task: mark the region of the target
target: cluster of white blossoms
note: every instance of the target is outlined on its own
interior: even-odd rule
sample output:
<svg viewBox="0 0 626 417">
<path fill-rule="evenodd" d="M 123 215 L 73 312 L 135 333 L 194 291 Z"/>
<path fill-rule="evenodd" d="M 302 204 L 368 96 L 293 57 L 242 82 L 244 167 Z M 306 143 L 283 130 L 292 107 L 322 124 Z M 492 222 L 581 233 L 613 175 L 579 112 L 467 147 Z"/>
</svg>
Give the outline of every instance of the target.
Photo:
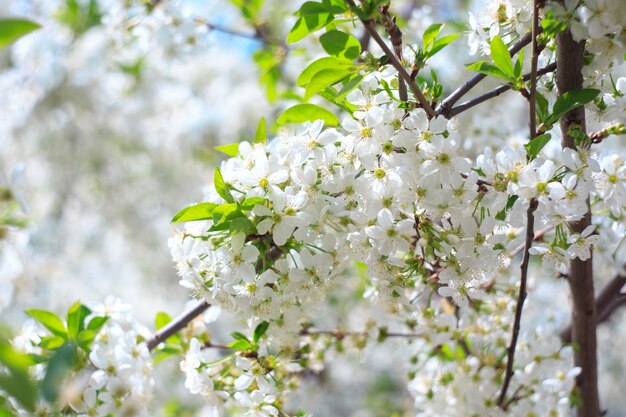
<svg viewBox="0 0 626 417">
<path fill-rule="evenodd" d="M 61 392 L 59 404 L 53 407 L 42 401 L 34 412 L 36 416 L 59 412 L 64 416 L 86 417 L 137 416 L 147 416 L 154 386 L 152 358 L 144 340 L 150 332 L 133 318 L 130 306 L 124 304 L 118 299 L 109 297 L 103 303 L 94 305 L 81 325 L 85 330 L 76 337 L 75 344 L 68 344 L 66 349 L 71 349 L 73 358 Z M 39 355 L 49 355 L 52 349 L 56 349 L 54 338 L 31 320 L 24 325 L 21 333 L 13 341 L 14 346 L 24 352 Z M 36 378 L 43 378 L 46 373 L 46 365 L 40 364 L 31 369 Z M 19 415 L 28 416 L 34 415 L 29 411 L 23 410 Z"/>
<path fill-rule="evenodd" d="M 356 110 L 337 128 L 324 128 L 322 120 L 283 130 L 269 144 L 241 142 L 236 155 L 224 162 L 216 173 L 215 186 L 208 190 L 205 201 L 180 213 L 196 213 L 196 219 L 169 241 L 182 283 L 193 295 L 250 319 L 251 324 L 269 321 L 267 349 L 285 353 L 297 348 L 303 332 L 315 319 L 311 312 L 328 291 L 348 278 L 342 274 L 354 259 L 367 266 L 368 287 L 365 297 L 382 304 L 428 341 L 445 326 L 410 318 L 432 314 L 432 298 L 452 301 L 463 317 L 471 313 L 474 318 L 460 321 L 450 316 L 456 329 L 430 345 L 432 349 L 474 333 L 483 336 L 463 356 L 467 375 L 479 375 L 481 351 L 493 350 L 488 396 L 498 392 L 495 381 L 502 379 L 502 358 L 508 341 L 514 304 L 506 266 L 519 251 L 528 205 L 537 201 L 536 226 L 550 236 L 530 250 L 555 268 L 575 257 L 586 259 L 595 238 L 590 229 L 581 234 L 571 234 L 568 224 L 581 218 L 586 210 L 586 198 L 595 190 L 591 175 L 600 169 L 588 149 L 564 151 L 559 159 L 530 158 L 525 149 L 507 148 L 494 154 L 489 148 L 473 161 L 461 154 L 462 133 L 440 118 L 429 120 L 422 109 L 403 110 L 381 86 L 382 73 L 373 73 L 347 97 Z M 265 381 L 248 388 L 222 381 L 220 367 L 201 366 L 199 344 L 195 342 L 183 365 L 190 389 L 209 395 L 236 399 L 246 393 L 260 398 L 272 391 L 255 392 L 261 384 L 281 385 L 279 378 L 262 377 L 270 372 L 257 363 L 256 374 Z M 533 395 L 559 373 L 548 367 L 543 375 L 527 377 L 515 401 L 524 398 L 534 404 Z M 558 341 L 550 339 L 549 353 L 537 353 L 529 342 L 529 359 L 518 371 L 523 373 L 538 358 L 551 357 L 565 376 L 571 369 L 570 360 L 559 361 Z M 502 298 L 507 311 L 496 314 L 489 308 L 495 295 Z M 567 397 L 567 388 L 555 389 L 555 404 Z M 475 322 L 482 319 L 490 322 L 477 332 Z M 562 387 L 571 387 L 571 377 L 566 377 Z M 235 387 L 229 395 L 223 386 Z M 239 364 L 231 357 L 231 367 Z"/>
</svg>

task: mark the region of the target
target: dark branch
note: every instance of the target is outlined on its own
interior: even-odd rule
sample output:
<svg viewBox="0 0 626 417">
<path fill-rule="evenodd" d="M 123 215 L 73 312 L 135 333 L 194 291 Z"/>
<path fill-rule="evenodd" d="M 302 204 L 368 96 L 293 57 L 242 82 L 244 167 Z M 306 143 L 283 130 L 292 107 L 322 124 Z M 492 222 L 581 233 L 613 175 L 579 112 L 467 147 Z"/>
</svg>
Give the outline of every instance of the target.
<svg viewBox="0 0 626 417">
<path fill-rule="evenodd" d="M 537 208 L 538 204 L 537 200 L 533 198 L 530 202 L 527 212 L 526 234 L 523 259 L 520 265 L 521 273 L 520 285 L 513 327 L 512 338 L 507 353 L 507 364 L 503 386 L 498 399 L 498 406 L 504 407 L 506 396 L 513 374 L 514 359 L 520 328 L 523 307 L 527 294 L 526 290 L 530 255 L 529 250 L 534 239 L 534 213 Z"/>
<path fill-rule="evenodd" d="M 626 303 L 626 298 L 621 292 L 622 288 L 626 285 L 626 277 L 621 275 L 617 275 L 604 287 L 597 297 L 595 301 L 597 325 L 609 319 L 613 312 L 622 305 Z M 568 327 L 561 332 L 560 337 L 564 344 L 570 344 L 572 341 L 572 328 L 570 324 Z"/>
<path fill-rule="evenodd" d="M 456 102 L 485 78 L 486 78 L 486 74 L 477 74 L 458 88 L 440 103 L 436 111 L 436 115 L 442 115 L 447 118 L 452 117 L 447 114 L 452 108 Z M 532 37 L 532 33 L 528 33 L 519 39 L 508 49 L 511 56 L 514 55 L 531 42 Z"/>
<path fill-rule="evenodd" d="M 211 306 L 206 301 L 202 301 L 188 311 L 181 314 L 165 326 L 157 331 L 146 343 L 149 350 L 153 350 L 157 346 L 168 338 L 184 328 L 194 319 L 200 315 Z"/>
<path fill-rule="evenodd" d="M 450 118 L 455 116 L 469 109 L 490 99 L 494 98 L 511 89 L 511 84 L 506 84 L 498 87 L 475 98 L 460 104 L 457 106 L 448 110 L 445 117 Z M 556 61 L 537 71 L 537 76 L 544 75 L 555 71 L 557 66 Z M 523 81 L 528 81 L 532 75 L 530 73 L 523 76 Z"/>
</svg>

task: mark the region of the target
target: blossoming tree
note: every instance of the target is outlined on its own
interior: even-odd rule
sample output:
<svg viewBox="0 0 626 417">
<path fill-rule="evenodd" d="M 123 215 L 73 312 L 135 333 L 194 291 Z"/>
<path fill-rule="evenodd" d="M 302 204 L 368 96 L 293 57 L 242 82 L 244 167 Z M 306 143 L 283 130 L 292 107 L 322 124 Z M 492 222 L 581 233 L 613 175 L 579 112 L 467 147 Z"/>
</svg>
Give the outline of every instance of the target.
<svg viewBox="0 0 626 417">
<path fill-rule="evenodd" d="M 325 0 L 300 3 L 284 41 L 262 21 L 263 0 L 233 0 L 249 29 L 243 33 L 179 10 L 177 1 L 123 2 L 113 26 L 122 43 L 131 44 L 148 30 L 165 49 L 190 54 L 206 29 L 257 39 L 263 46 L 254 53 L 268 97 L 283 106 L 274 124 L 262 119 L 250 139 L 216 148 L 228 157 L 217 167 L 202 200 L 179 211 L 172 220 L 178 227 L 168 243 L 181 283 L 196 303 L 175 318 L 159 312 L 152 331 L 141 324 L 122 301 L 110 299 L 99 305 L 74 304 L 63 318 L 41 308 L 25 310 L 34 319 L 17 338 L 0 343 L 1 381 L 3 415 L 129 416 L 158 414 L 154 391 L 163 392 L 159 361 L 176 356 L 188 391 L 202 398 L 207 415 L 291 416 L 309 414 L 296 399 L 300 387 L 344 355 L 359 351 L 379 362 L 381 354 L 400 375 L 412 405 L 388 410 L 386 415 L 446 416 L 599 417 L 604 413 L 599 390 L 596 328 L 623 304 L 625 279 L 621 243 L 625 236 L 626 172 L 620 147 L 613 144 L 624 132 L 626 77 L 622 79 L 626 18 L 617 2 L 513 0 L 491 1 L 484 12 L 469 17 L 469 50 L 482 56 L 467 66 L 445 52 L 458 47 L 460 33 L 436 22 L 412 32 L 412 8 L 378 0 Z M 471 114 L 504 126 L 522 114 L 524 130 L 517 139 L 484 130 L 471 131 L 463 118 Z M 11 183 L 0 189 L 3 214 L 0 232 L 23 225 Z M 37 29 L 29 20 L 0 20 L 0 43 Z M 432 64 L 443 56 L 448 67 L 465 68 L 465 81 L 458 86 L 444 82 L 441 65 Z M 212 323 L 228 315 L 234 325 L 228 337 L 211 329 Z M 568 299 L 572 317 L 558 321 L 553 314 L 568 307 L 552 305 Z M 288 73 L 292 66 L 300 67 L 295 77 Z"/>
</svg>

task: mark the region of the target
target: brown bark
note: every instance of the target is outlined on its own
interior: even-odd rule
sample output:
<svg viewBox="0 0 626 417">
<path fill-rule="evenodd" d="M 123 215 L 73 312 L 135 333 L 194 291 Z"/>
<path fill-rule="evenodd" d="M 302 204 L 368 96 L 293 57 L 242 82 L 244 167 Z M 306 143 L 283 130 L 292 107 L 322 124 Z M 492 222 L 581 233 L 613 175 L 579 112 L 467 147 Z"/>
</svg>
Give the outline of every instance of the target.
<svg viewBox="0 0 626 417">
<path fill-rule="evenodd" d="M 584 262 L 577 258 L 571 261 L 568 276 L 572 297 L 572 340 L 575 346 L 575 364 L 580 367 L 582 371 L 576 380 L 576 388 L 581 400 L 577 408 L 577 417 L 601 417 L 599 401 L 597 378 L 596 315 L 592 263 L 592 257 Z M 575 89 L 582 88 L 583 82 L 582 69 L 584 62 L 584 41 L 575 42 L 569 30 L 557 36 L 557 68 L 556 75 L 559 94 Z M 567 134 L 572 127 L 579 127 L 585 131 L 585 112 L 584 107 L 580 107 L 565 114 L 560 121 L 563 148 L 575 148 L 574 138 Z M 588 210 L 584 218 L 572 225 L 574 232 L 582 232 L 591 222 L 591 216 L 588 197 L 587 200 Z"/>
</svg>

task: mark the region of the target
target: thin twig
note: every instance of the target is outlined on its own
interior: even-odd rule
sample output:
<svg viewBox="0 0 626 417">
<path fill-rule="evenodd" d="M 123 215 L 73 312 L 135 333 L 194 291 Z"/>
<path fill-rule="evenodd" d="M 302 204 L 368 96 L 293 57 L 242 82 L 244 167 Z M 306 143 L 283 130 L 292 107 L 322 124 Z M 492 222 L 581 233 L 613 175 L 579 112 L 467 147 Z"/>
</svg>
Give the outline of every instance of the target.
<svg viewBox="0 0 626 417">
<path fill-rule="evenodd" d="M 365 28 L 374 40 L 381 48 L 385 53 L 391 64 L 397 70 L 399 74 L 409 87 L 413 94 L 427 114 L 430 119 L 436 116 L 435 112 L 420 90 L 415 81 L 411 79 L 410 75 L 394 55 L 394 54 L 386 43 L 377 32 L 372 21 L 363 20 L 359 17 Z M 351 7 L 356 8 L 356 6 L 353 0 L 346 0 Z"/>
<path fill-rule="evenodd" d="M 530 255 L 530 249 L 535 238 L 534 227 L 534 213 L 538 206 L 538 202 L 536 198 L 531 198 L 527 212 L 526 233 L 524 248 L 523 257 L 520 267 L 521 271 L 520 285 L 515 314 L 512 337 L 507 354 L 507 363 L 503 385 L 498 400 L 498 406 L 506 411 L 509 403 L 505 402 L 507 393 L 513 374 L 515 352 L 520 329 L 523 307 L 527 294 L 526 290 Z M 539 52 L 537 45 L 537 40 L 539 24 L 539 0 L 534 0 L 532 34 L 532 45 L 531 70 L 529 100 L 529 141 L 531 141 L 537 136 L 536 122 L 536 95 L 537 73 L 537 64 Z"/>
<path fill-rule="evenodd" d="M 486 74 L 479 73 L 474 76 L 464 84 L 458 88 L 440 103 L 436 111 L 436 115 L 442 115 L 447 118 L 449 118 L 448 113 L 452 108 L 456 102 L 462 98 L 467 93 L 485 78 L 486 78 Z M 511 56 L 514 55 L 531 42 L 532 38 L 532 33 L 529 32 L 519 39 L 508 49 Z"/>
<path fill-rule="evenodd" d="M 191 321 L 200 315 L 210 307 L 210 304 L 205 301 L 201 301 L 191 309 L 178 316 L 165 326 L 157 331 L 146 343 L 149 350 L 153 350 L 156 346 L 187 326 Z"/>
<path fill-rule="evenodd" d="M 537 208 L 538 202 L 533 198 L 530 202 L 527 212 L 526 237 L 525 241 L 524 254 L 520 267 L 521 273 L 520 285 L 513 327 L 512 338 L 507 353 L 507 364 L 503 386 L 498 399 L 498 406 L 503 407 L 505 403 L 506 395 L 509 386 L 513 375 L 514 358 L 519 334 L 523 305 L 527 294 L 526 291 L 529 261 L 530 255 L 529 250 L 534 239 L 534 212 Z"/>
<path fill-rule="evenodd" d="M 457 106 L 450 109 L 445 113 L 445 118 L 451 118 L 469 109 L 490 99 L 494 98 L 511 89 L 511 84 L 504 84 L 475 98 L 462 103 Z M 557 66 L 556 61 L 537 71 L 537 76 L 544 75 L 555 71 Z M 529 73 L 523 76 L 523 80 L 527 81 L 531 78 L 531 74 Z"/>
<path fill-rule="evenodd" d="M 380 7 L 380 12 L 383 18 L 382 23 L 389 35 L 394 52 L 399 61 L 403 62 L 402 45 L 402 32 L 396 22 L 395 17 L 391 16 L 388 9 L 389 3 Z M 406 86 L 400 74 L 398 74 L 398 87 L 399 97 L 401 101 L 408 101 L 408 96 Z M 411 76 L 414 81 L 415 77 Z"/>
</svg>

